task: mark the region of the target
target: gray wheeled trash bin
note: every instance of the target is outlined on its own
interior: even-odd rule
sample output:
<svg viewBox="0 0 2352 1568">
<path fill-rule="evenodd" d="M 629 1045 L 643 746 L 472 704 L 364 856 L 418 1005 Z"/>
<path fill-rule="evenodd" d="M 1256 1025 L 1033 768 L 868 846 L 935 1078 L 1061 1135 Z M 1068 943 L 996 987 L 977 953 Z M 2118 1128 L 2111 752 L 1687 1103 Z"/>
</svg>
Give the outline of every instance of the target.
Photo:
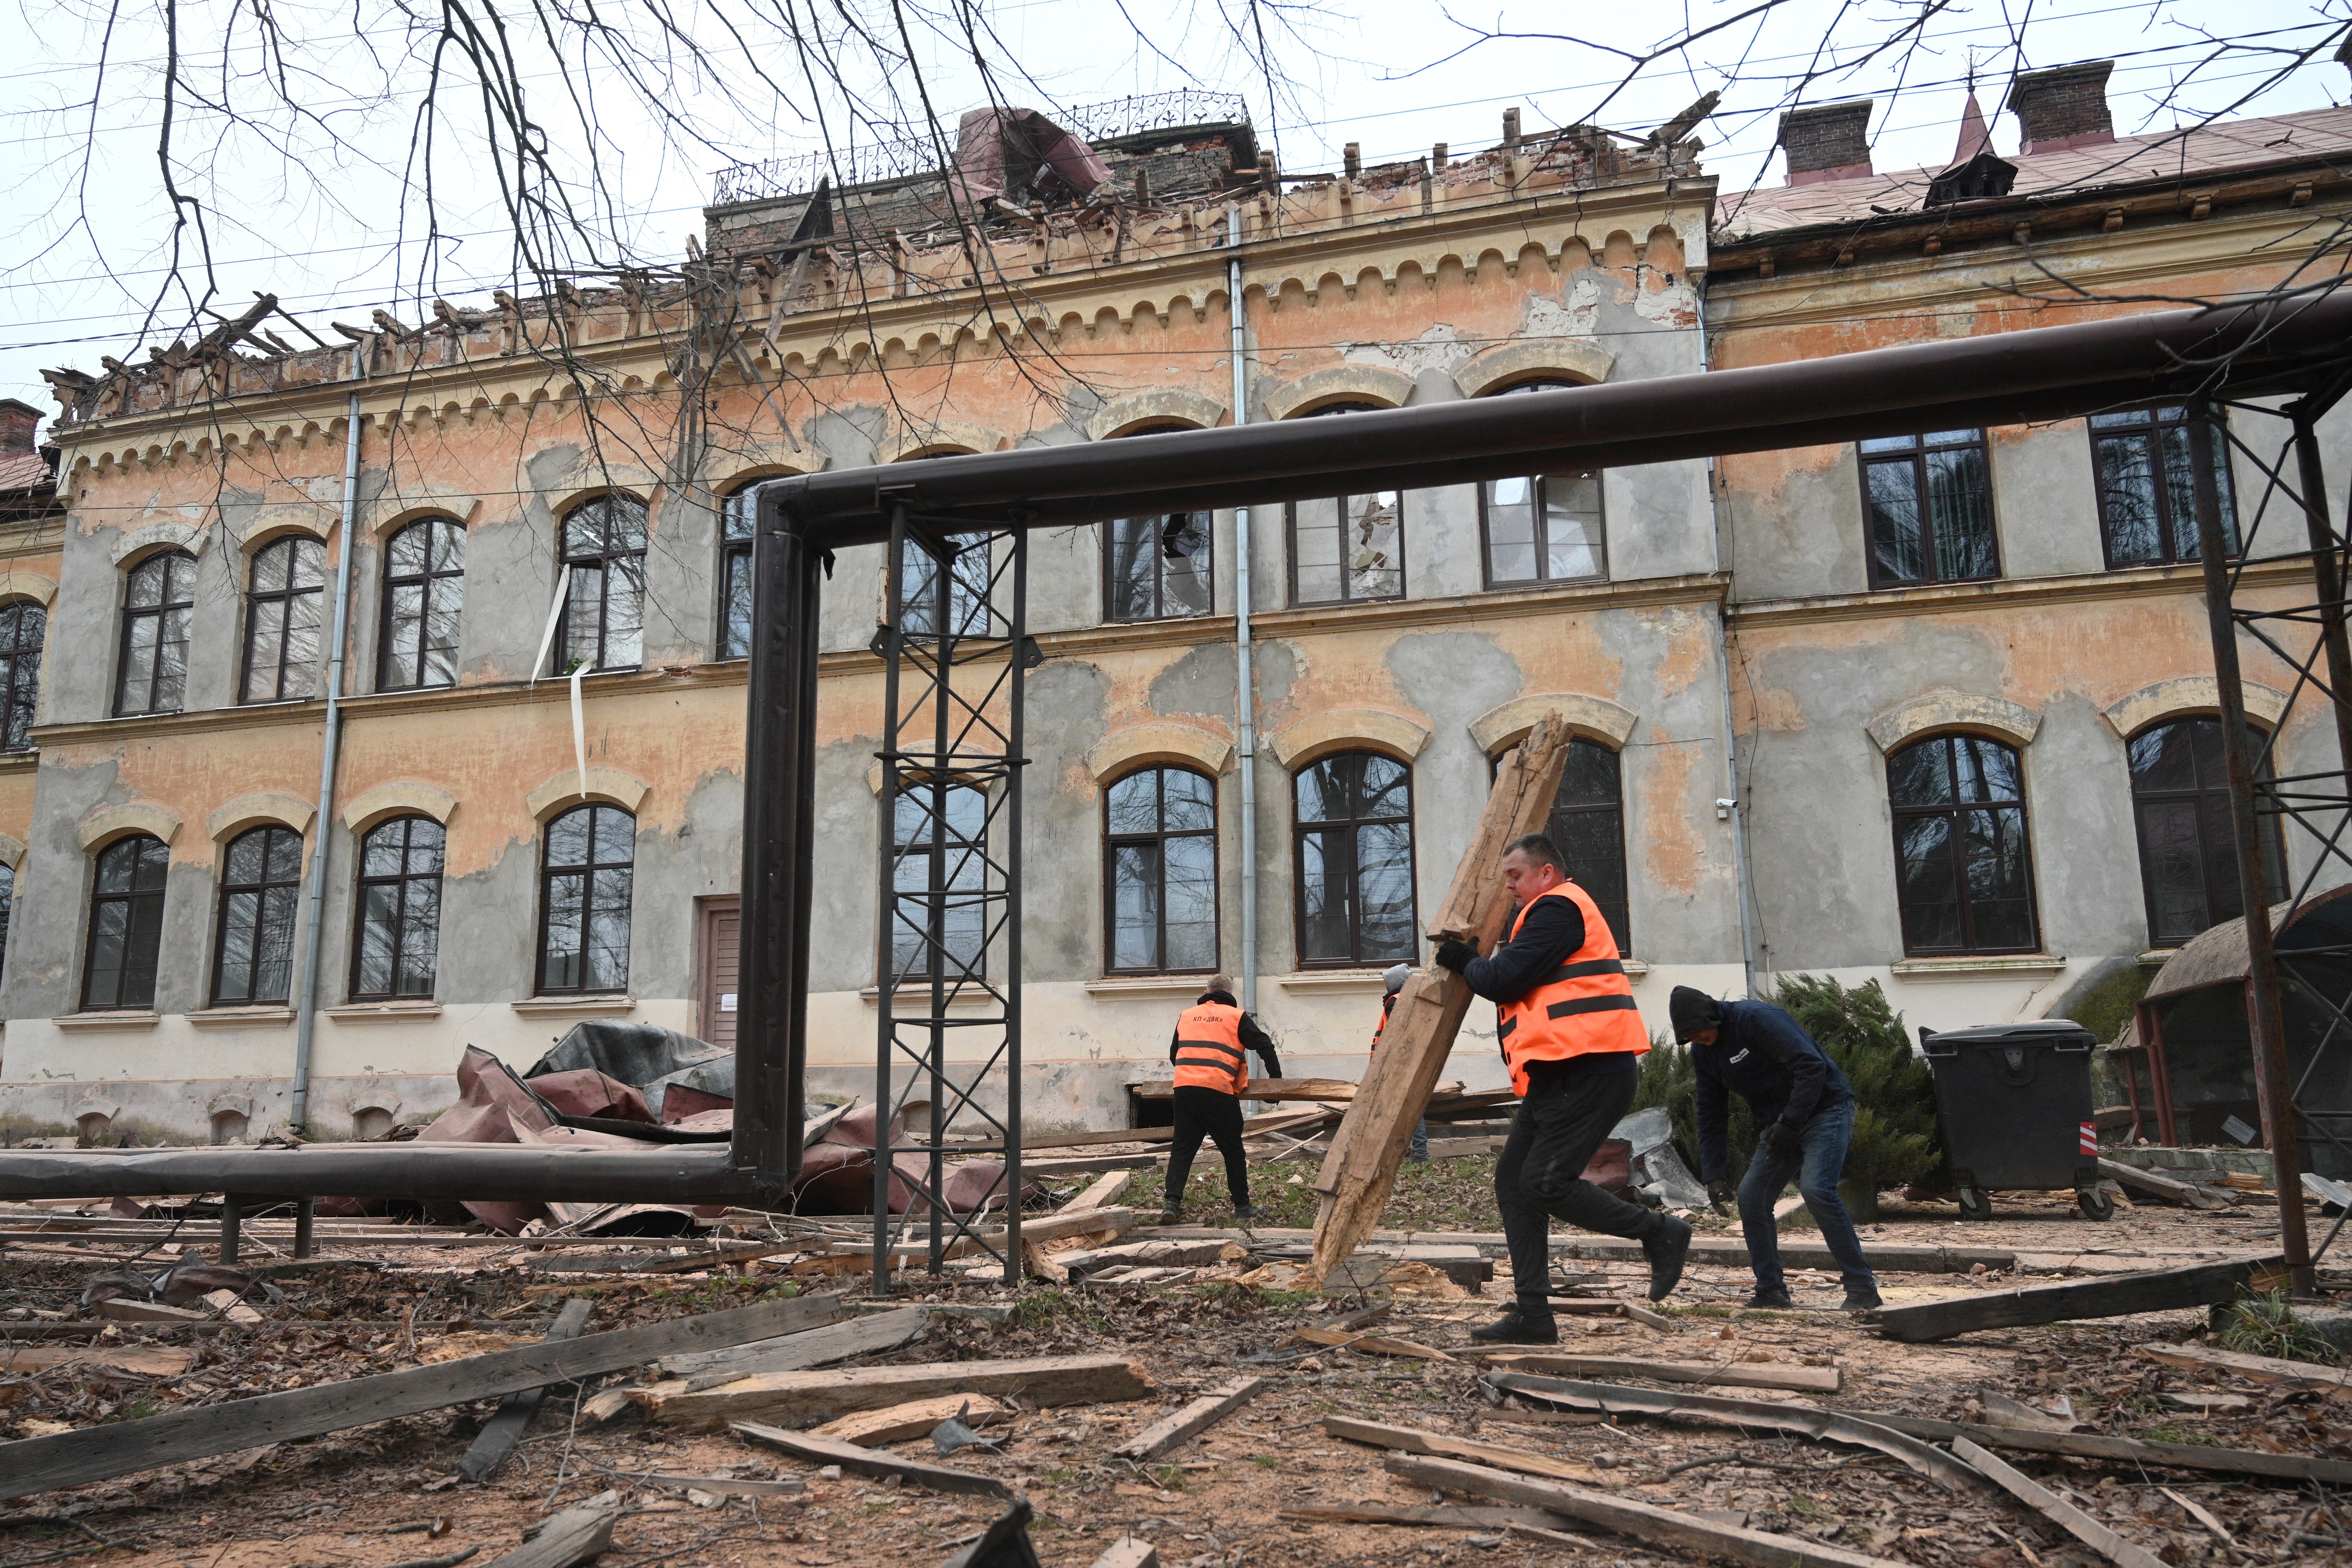
<svg viewBox="0 0 2352 1568">
<path fill-rule="evenodd" d="M 2098 1141 L 2094 1118 L 2091 1065 L 2095 1040 L 2090 1032 L 2068 1019 L 1921 1033 L 1922 1047 L 1932 1068 L 1944 1147 L 1964 1218 L 1990 1218 L 1991 1192 L 2073 1190 L 2085 1217 L 2104 1221 L 2114 1215 L 2113 1200 L 2098 1188 Z"/>
</svg>

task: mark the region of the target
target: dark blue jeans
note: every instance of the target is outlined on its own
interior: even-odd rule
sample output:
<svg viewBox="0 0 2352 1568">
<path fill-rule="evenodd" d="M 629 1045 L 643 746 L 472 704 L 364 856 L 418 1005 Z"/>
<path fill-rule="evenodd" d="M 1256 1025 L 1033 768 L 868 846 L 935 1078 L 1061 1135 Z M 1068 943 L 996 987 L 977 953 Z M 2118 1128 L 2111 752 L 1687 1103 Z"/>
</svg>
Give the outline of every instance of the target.
<svg viewBox="0 0 2352 1568">
<path fill-rule="evenodd" d="M 1775 1160 L 1759 1142 L 1738 1194 L 1743 1229 L 1758 1290 L 1785 1290 L 1773 1206 L 1792 1176 L 1849 1289 L 1875 1287 L 1874 1278 L 1864 1258 L 1853 1223 L 1839 1196 L 1837 1187 L 1853 1126 L 1856 1106 L 1851 1099 L 1816 1111 L 1802 1126 L 1801 1160 Z"/>
</svg>

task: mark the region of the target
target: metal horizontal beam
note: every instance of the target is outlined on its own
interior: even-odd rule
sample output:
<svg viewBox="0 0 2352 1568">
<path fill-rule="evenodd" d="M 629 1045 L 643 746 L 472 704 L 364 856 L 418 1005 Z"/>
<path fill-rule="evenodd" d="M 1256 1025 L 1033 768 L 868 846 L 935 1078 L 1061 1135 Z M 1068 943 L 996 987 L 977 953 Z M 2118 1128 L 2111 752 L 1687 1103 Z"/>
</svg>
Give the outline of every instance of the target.
<svg viewBox="0 0 2352 1568">
<path fill-rule="evenodd" d="M 738 1198 L 751 1195 L 752 1172 L 737 1169 L 725 1145 L 670 1145 L 644 1151 L 580 1150 L 515 1145 L 408 1142 L 310 1146 L 299 1149 L 211 1147 L 117 1152 L 16 1151 L 0 1153 L 0 1198 L 15 1199 L 224 1193 L 246 1196 L 395 1196 L 420 1200 L 601 1203 Z"/>
</svg>

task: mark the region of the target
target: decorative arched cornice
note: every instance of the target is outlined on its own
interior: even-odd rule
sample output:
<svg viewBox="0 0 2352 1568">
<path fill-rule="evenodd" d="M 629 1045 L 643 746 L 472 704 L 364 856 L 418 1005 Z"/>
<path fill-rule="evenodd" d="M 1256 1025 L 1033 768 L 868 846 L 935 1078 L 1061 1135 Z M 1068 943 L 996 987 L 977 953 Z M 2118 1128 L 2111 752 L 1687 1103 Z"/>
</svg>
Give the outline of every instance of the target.
<svg viewBox="0 0 2352 1568">
<path fill-rule="evenodd" d="M 2168 719 L 2218 715 L 2221 710 L 2217 679 L 2200 675 L 2155 682 L 2127 695 L 2105 710 L 2102 715 L 2119 737 L 2127 740 L 2156 722 Z M 2244 706 L 2249 716 L 2269 729 L 2275 729 L 2285 712 L 2286 694 L 2252 682 L 2243 683 Z"/>
<path fill-rule="evenodd" d="M 1268 744 L 1279 765 L 1291 771 L 1330 752 L 1351 749 L 1370 749 L 1390 752 L 1410 762 L 1426 746 L 1432 732 L 1423 725 L 1396 713 L 1374 709 L 1339 709 L 1320 712 L 1297 721 L 1270 736 Z"/>
<path fill-rule="evenodd" d="M 366 531 L 379 539 L 385 539 L 409 523 L 429 516 L 453 517 L 461 526 L 469 526 L 478 517 L 483 504 L 478 496 L 440 486 L 404 483 L 398 493 L 380 496 L 370 504 Z"/>
<path fill-rule="evenodd" d="M 1343 364 L 1315 372 L 1286 385 L 1275 387 L 1266 394 L 1265 407 L 1269 419 L 1279 420 L 1307 413 L 1329 404 L 1346 401 L 1368 401 L 1387 408 L 1402 406 L 1413 388 L 1413 379 L 1390 368 L 1366 364 Z"/>
<path fill-rule="evenodd" d="M 782 442 L 748 443 L 742 447 L 715 457 L 706 468 L 708 494 L 720 498 L 751 482 L 821 472 L 831 464 L 831 456 L 814 447 L 794 448 Z"/>
<path fill-rule="evenodd" d="M 1454 379 L 1465 397 L 1475 397 L 1520 382 L 1541 379 L 1559 379 L 1594 385 L 1606 380 L 1613 367 L 1613 355 L 1593 344 L 1580 340 L 1562 338 L 1515 343 L 1496 347 L 1479 354 L 1454 373 Z"/>
<path fill-rule="evenodd" d="M 356 795 L 345 805 L 341 816 L 348 830 L 362 834 L 384 820 L 396 816 L 421 815 L 446 826 L 458 802 L 452 794 L 427 784 L 403 781 L 378 784 Z M 576 780 L 576 772 L 567 777 Z"/>
<path fill-rule="evenodd" d="M 182 826 L 180 819 L 159 807 L 142 803 L 127 803 L 92 809 L 77 823 L 77 839 L 85 851 L 94 851 L 115 840 L 136 834 L 151 835 L 169 846 L 174 839 Z"/>
<path fill-rule="evenodd" d="M 1223 773 L 1234 754 L 1231 741 L 1194 725 L 1168 721 L 1137 724 L 1108 735 L 1087 752 L 1085 761 L 1089 774 L 1099 784 L 1139 766 L 1156 763 L 1172 763 L 1198 768 L 1213 776 Z"/>
<path fill-rule="evenodd" d="M 5 865 L 12 873 L 20 872 L 28 848 L 23 842 L 9 835 L 0 832 L 0 865 Z"/>
<path fill-rule="evenodd" d="M 1138 393 L 1111 401 L 1088 420 L 1085 428 L 1089 440 L 1114 438 L 1141 426 L 1176 421 L 1204 429 L 1221 425 L 1227 416 L 1226 406 L 1212 398 L 1189 391 L 1169 388 Z"/>
<path fill-rule="evenodd" d="M 37 573 L 12 570 L 0 573 L 0 605 L 20 601 L 33 601 L 46 607 L 54 604 L 58 584 L 52 579 Z"/>
<path fill-rule="evenodd" d="M 2037 711 L 2007 700 L 1945 691 L 1916 698 L 1880 713 L 1864 727 L 1881 752 L 1892 752 L 1916 737 L 1937 731 L 1957 731 L 1988 734 L 2020 746 L 2032 742 L 2042 719 Z"/>
<path fill-rule="evenodd" d="M 206 825 L 208 835 L 218 845 L 246 829 L 262 824 L 278 824 L 291 828 L 299 834 L 307 835 L 316 814 L 313 803 L 278 792 L 252 792 L 234 798 L 209 815 Z"/>
<path fill-rule="evenodd" d="M 592 768 L 586 772 L 584 795 L 582 789 L 583 776 L 577 769 L 566 769 L 532 789 L 526 796 L 527 806 L 534 819 L 542 822 L 576 805 L 593 801 L 616 805 L 635 816 L 651 787 L 644 781 L 613 769 Z"/>
<path fill-rule="evenodd" d="M 874 446 L 873 463 L 881 465 L 919 457 L 993 452 L 1003 445 L 1002 434 L 968 422 L 948 419 L 926 422 L 917 429 L 895 428 L 878 438 Z"/>
<path fill-rule="evenodd" d="M 249 550 L 287 533 L 300 533 L 324 542 L 337 517 L 332 509 L 310 502 L 294 502 L 257 508 L 230 526 L 241 548 Z"/>
<path fill-rule="evenodd" d="M 1469 721 L 1468 731 L 1483 754 L 1492 756 L 1523 738 L 1546 713 L 1557 713 L 1571 731 L 1602 742 L 1614 750 L 1623 748 L 1638 720 L 1637 713 L 1612 701 L 1586 694 L 1553 692 L 1528 694 L 1484 712 Z"/>
<path fill-rule="evenodd" d="M 601 476 L 575 486 L 546 492 L 551 515 L 560 521 L 583 506 L 607 496 L 622 495 L 646 505 L 657 480 L 642 470 L 614 468 L 608 479 Z"/>
<path fill-rule="evenodd" d="M 206 531 L 201 525 L 159 520 L 119 535 L 110 548 L 110 561 L 119 567 L 134 557 L 144 555 L 161 547 L 181 550 L 194 555 L 201 555 Z"/>
</svg>

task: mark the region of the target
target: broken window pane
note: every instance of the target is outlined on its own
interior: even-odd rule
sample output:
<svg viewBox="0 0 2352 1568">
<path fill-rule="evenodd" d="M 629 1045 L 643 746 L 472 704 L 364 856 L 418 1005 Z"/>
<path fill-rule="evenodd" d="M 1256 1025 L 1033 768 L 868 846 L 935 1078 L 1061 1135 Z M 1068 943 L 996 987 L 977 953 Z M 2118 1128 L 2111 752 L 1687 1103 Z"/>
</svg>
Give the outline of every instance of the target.
<svg viewBox="0 0 2352 1568">
<path fill-rule="evenodd" d="M 1210 513 L 1191 512 L 1116 520 L 1105 525 L 1106 619 L 1133 621 L 1206 614 L 1212 606 Z"/>
</svg>

